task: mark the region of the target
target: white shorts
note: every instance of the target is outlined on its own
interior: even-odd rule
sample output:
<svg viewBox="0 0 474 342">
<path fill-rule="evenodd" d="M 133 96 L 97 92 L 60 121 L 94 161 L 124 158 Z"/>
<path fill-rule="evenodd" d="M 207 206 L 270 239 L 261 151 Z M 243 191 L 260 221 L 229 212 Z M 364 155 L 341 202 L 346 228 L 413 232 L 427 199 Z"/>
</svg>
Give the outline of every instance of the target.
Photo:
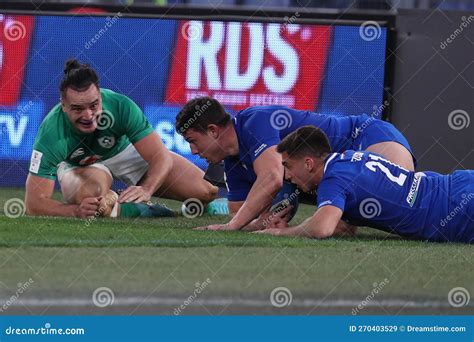
<svg viewBox="0 0 474 342">
<path fill-rule="evenodd" d="M 114 179 L 120 180 L 129 186 L 132 185 L 136 185 L 145 174 L 148 169 L 148 164 L 141 156 L 135 148 L 133 144 L 131 144 L 121 152 L 113 157 L 87 166 L 85 167 L 94 167 L 105 171 Z M 57 175 L 60 183 L 66 173 L 82 166 L 74 166 L 64 161 L 58 165 Z"/>
</svg>

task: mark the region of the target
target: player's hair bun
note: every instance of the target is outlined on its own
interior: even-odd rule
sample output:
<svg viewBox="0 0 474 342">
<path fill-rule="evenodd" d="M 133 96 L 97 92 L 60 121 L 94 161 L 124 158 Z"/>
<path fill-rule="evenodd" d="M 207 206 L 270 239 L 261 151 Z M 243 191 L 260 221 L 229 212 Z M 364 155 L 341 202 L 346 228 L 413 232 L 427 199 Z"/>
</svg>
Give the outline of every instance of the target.
<svg viewBox="0 0 474 342">
<path fill-rule="evenodd" d="M 80 69 L 82 65 L 81 64 L 78 60 L 74 59 L 69 59 L 71 60 L 67 60 L 65 64 L 64 73 L 65 74 L 67 75 L 70 71 L 76 69 Z"/>
<path fill-rule="evenodd" d="M 76 59 L 71 59 L 66 61 L 64 69 L 64 75 L 60 85 L 60 90 L 63 96 L 67 88 L 72 88 L 77 91 L 82 91 L 88 89 L 92 83 L 98 87 L 99 87 L 99 82 L 98 77 L 94 69 L 93 69 L 88 65 L 82 63 Z"/>
</svg>

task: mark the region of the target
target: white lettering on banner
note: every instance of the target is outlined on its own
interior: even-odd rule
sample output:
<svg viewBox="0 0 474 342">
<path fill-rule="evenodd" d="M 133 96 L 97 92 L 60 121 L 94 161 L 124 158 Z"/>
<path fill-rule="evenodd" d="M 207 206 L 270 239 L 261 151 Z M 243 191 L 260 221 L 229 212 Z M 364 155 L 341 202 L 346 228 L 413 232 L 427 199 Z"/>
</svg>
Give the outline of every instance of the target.
<svg viewBox="0 0 474 342">
<path fill-rule="evenodd" d="M 299 72 L 299 67 L 298 63 L 299 59 L 297 53 L 289 43 L 282 39 L 281 34 L 280 24 L 268 24 L 267 29 L 267 46 L 270 51 L 283 65 L 283 74 L 279 77 L 276 72 L 275 67 L 271 66 L 267 67 L 263 70 L 263 78 L 266 85 L 269 90 L 276 93 L 284 93 L 290 91 L 295 84 L 297 80 Z"/>
<path fill-rule="evenodd" d="M 221 89 L 221 83 L 217 60 L 217 54 L 221 47 L 224 39 L 224 24 L 221 22 L 213 22 L 211 25 L 211 31 L 209 39 L 205 41 L 198 39 L 193 39 L 189 41 L 188 54 L 187 63 L 188 61 L 186 83 L 187 87 L 193 89 L 198 89 L 200 85 L 202 67 L 206 67 L 206 78 L 209 89 L 217 90 Z M 189 30 L 196 32 L 204 32 L 203 22 L 197 21 L 191 21 Z"/>
<path fill-rule="evenodd" d="M 5 125 L 6 127 L 6 132 L 8 133 L 10 144 L 15 147 L 20 146 L 28 123 L 28 117 L 24 116 L 18 120 L 18 127 L 15 127 L 15 118 L 9 115 L 0 115 L 0 126 Z"/>
<path fill-rule="evenodd" d="M 289 92 L 295 85 L 299 76 L 300 63 L 297 51 L 283 38 L 280 24 L 209 22 L 209 37 L 202 36 L 198 39 L 193 39 L 188 41 L 187 62 L 186 88 L 192 91 L 187 94 L 188 100 L 195 95 L 205 95 L 191 90 L 200 90 L 203 73 L 209 90 L 216 91 L 247 91 L 253 88 L 261 78 L 269 91 L 278 94 Z M 264 66 L 264 55 L 266 49 L 282 66 L 282 71 L 277 70 L 274 65 Z M 248 29 L 248 56 L 241 56 L 242 34 L 244 27 Z M 191 21 L 189 29 L 195 32 L 204 32 L 204 23 L 200 21 Z M 220 74 L 218 55 L 224 47 L 225 63 L 222 71 L 224 75 Z M 249 60 L 245 70 L 240 70 L 241 59 Z M 298 25 L 293 29 L 299 29 Z"/>
<path fill-rule="evenodd" d="M 240 47 L 242 28 L 241 23 L 232 22 L 228 24 L 227 39 L 226 64 L 225 83 L 225 89 L 236 91 L 244 91 L 253 87 L 257 81 L 263 65 L 264 57 L 264 34 L 262 25 L 253 23 L 248 24 L 250 32 L 249 59 L 247 70 L 241 74 L 239 70 L 240 62 L 242 56 L 240 56 Z M 240 42 L 237 44 L 234 42 Z"/>
<path fill-rule="evenodd" d="M 178 134 L 175 130 L 174 124 L 171 121 L 166 120 L 159 122 L 156 126 L 156 131 L 161 138 L 163 142 L 167 149 L 176 151 L 180 154 L 191 154 L 191 150 L 189 145 L 180 134 Z"/>
</svg>

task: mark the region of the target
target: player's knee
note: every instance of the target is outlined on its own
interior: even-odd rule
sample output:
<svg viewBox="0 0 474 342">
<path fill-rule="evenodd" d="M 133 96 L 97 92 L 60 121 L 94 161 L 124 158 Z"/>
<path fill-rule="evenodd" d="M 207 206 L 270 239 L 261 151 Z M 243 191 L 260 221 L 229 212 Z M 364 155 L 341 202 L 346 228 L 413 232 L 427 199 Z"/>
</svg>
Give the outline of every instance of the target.
<svg viewBox="0 0 474 342">
<path fill-rule="evenodd" d="M 105 174 L 105 172 L 101 170 L 94 170 L 78 169 L 80 170 L 75 170 L 66 174 L 61 181 L 61 191 L 66 202 L 72 204 L 80 204 L 84 198 L 95 197 L 104 196 L 110 188 L 109 176 Z"/>
<path fill-rule="evenodd" d="M 202 199 L 201 199 L 204 203 L 208 203 L 212 201 L 217 198 L 218 192 L 218 187 L 209 184 L 209 186 L 207 186 Z"/>
</svg>

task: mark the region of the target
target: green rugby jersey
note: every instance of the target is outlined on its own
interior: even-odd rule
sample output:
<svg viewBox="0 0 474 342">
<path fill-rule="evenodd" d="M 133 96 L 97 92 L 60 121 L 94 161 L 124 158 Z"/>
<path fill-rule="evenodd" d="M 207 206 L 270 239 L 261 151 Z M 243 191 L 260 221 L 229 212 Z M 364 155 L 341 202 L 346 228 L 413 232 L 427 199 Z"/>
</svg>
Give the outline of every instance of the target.
<svg viewBox="0 0 474 342">
<path fill-rule="evenodd" d="M 98 127 L 93 133 L 87 134 L 82 133 L 75 129 L 62 109 L 60 104 L 56 105 L 47 115 L 40 126 L 33 148 L 29 171 L 34 175 L 55 180 L 58 164 L 64 161 L 75 166 L 85 166 L 99 161 L 108 159 L 123 151 L 131 143 L 135 143 L 151 133 L 153 129 L 141 110 L 132 100 L 125 96 L 106 89 L 101 89 L 103 113 L 98 121 Z"/>
</svg>

